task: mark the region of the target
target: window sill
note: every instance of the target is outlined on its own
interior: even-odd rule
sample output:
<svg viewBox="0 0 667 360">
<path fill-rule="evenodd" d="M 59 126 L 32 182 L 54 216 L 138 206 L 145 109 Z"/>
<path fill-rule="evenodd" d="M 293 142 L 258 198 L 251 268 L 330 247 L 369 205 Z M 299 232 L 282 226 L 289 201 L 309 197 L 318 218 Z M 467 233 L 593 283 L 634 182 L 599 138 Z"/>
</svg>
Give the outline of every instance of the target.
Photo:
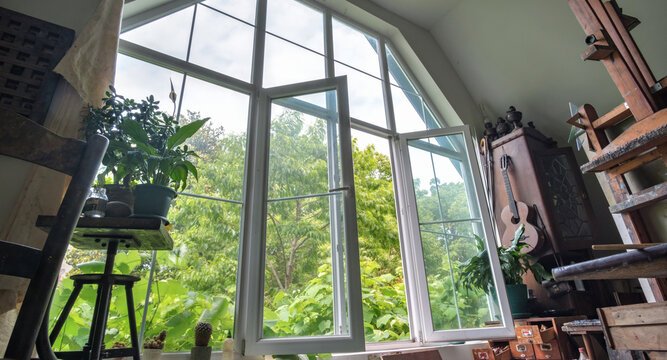
<svg viewBox="0 0 667 360">
<path fill-rule="evenodd" d="M 400 342 L 394 342 L 386 344 L 367 344 L 367 350 L 363 352 L 353 353 L 332 354 L 332 358 L 336 360 L 364 360 L 373 358 L 378 359 L 383 355 L 397 354 L 436 349 L 440 351 L 443 359 L 472 359 L 471 349 L 486 346 L 488 341 L 476 340 L 471 341 L 467 341 L 461 344 L 454 344 L 450 342 L 442 343 L 431 343 L 420 345 L 415 342 L 404 341 Z"/>
</svg>

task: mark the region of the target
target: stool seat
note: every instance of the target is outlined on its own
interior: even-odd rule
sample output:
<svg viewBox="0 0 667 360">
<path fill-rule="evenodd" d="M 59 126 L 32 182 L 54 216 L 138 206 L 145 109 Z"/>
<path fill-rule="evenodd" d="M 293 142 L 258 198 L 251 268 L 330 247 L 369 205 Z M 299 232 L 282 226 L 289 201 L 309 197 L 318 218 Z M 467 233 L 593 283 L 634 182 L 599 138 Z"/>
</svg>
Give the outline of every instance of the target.
<svg viewBox="0 0 667 360">
<path fill-rule="evenodd" d="M 140 277 L 132 275 L 106 274 L 76 274 L 69 277 L 74 281 L 79 282 L 83 284 L 96 284 L 102 281 L 106 278 L 110 280 L 112 285 L 124 285 L 134 283 L 139 281 Z"/>
</svg>

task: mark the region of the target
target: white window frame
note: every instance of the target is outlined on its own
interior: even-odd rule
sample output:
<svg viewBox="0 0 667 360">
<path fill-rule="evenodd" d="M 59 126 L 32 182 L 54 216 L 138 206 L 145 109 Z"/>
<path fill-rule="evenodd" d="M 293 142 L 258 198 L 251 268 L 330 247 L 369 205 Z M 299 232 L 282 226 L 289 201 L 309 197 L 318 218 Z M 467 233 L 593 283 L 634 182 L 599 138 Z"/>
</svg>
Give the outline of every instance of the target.
<svg viewBox="0 0 667 360">
<path fill-rule="evenodd" d="M 259 90 L 257 123 L 248 139 L 248 170 L 246 174 L 246 207 L 244 208 L 239 261 L 239 270 L 237 292 L 235 324 L 235 343 L 237 351 L 247 355 L 350 352 L 356 352 L 365 350 L 362 302 L 356 220 L 356 211 L 349 112 L 346 77 L 337 77 Z M 338 109 L 341 173 L 340 188 L 328 190 L 343 193 L 343 209 L 345 249 L 344 279 L 334 275 L 341 270 L 333 259 L 334 298 L 340 298 L 336 294 L 343 283 L 346 287 L 347 302 L 334 301 L 338 308 L 334 313 L 338 325 L 349 324 L 345 335 L 337 334 L 327 336 L 272 338 L 263 338 L 263 323 L 265 260 L 269 144 L 271 103 L 277 99 L 327 91 L 336 90 L 336 102 Z M 342 321 L 340 314 L 348 314 Z M 332 244 L 332 251 L 338 248 Z M 341 332 L 337 326 L 336 333 Z M 339 258 L 332 255 L 332 259 Z"/>
<path fill-rule="evenodd" d="M 505 338 L 514 336 L 514 328 L 497 252 L 489 251 L 493 277 L 496 287 L 501 315 L 501 325 L 493 327 L 435 330 L 433 325 L 423 253 L 415 193 L 408 144 L 408 140 L 459 134 L 463 135 L 465 156 L 460 158 L 470 172 L 464 176 L 467 191 L 476 193 L 467 196 L 469 200 L 476 198 L 479 209 L 487 249 L 496 249 L 496 243 L 488 205 L 484 193 L 481 176 L 476 157 L 476 150 L 470 130 L 468 126 L 455 127 L 400 134 L 398 138 L 400 176 L 402 185 L 401 198 L 403 204 L 400 216 L 404 224 L 402 233 L 405 244 L 402 248 L 404 252 L 404 267 L 412 269 L 406 276 L 411 291 L 412 309 L 410 315 L 417 314 L 416 327 L 410 330 L 417 332 L 417 341 L 424 343 L 451 341 L 464 341 L 482 339 Z"/>
<path fill-rule="evenodd" d="M 431 323 L 430 310 L 425 283 L 420 237 L 415 203 L 409 160 L 401 143 L 414 136 L 433 136 L 461 131 L 465 134 L 467 153 L 477 198 L 484 222 L 484 229 L 487 243 L 492 241 L 487 204 L 476 163 L 469 129 L 454 128 L 397 134 L 392 102 L 391 87 L 385 45 L 389 46 L 396 60 L 438 121 L 442 122 L 443 117 L 432 104 L 430 99 L 403 60 L 400 53 L 385 36 L 318 2 L 311 0 L 297 0 L 323 12 L 324 18 L 326 76 L 331 82 L 334 78 L 333 42 L 331 30 L 332 16 L 357 29 L 377 39 L 382 82 L 383 86 L 387 127 L 374 125 L 361 119 L 350 118 L 351 127 L 369 134 L 390 139 L 390 150 L 404 274 L 411 339 L 389 342 L 369 343 L 366 347 L 376 349 L 387 349 L 399 346 L 421 345 L 427 342 L 466 340 L 495 337 L 495 333 L 501 332 L 507 336 L 512 336 L 505 325 L 503 332 L 499 328 L 454 330 L 448 332 L 464 332 L 456 336 L 451 334 L 443 335 L 428 329 L 424 324 Z M 246 165 L 246 178 L 244 182 L 244 204 L 241 232 L 258 235 L 251 225 L 260 213 L 256 213 L 258 207 L 249 205 L 261 200 L 260 192 L 262 183 L 255 180 L 264 170 L 260 163 L 267 160 L 261 156 L 262 144 L 268 137 L 267 129 L 258 126 L 258 112 L 263 111 L 266 115 L 269 109 L 258 105 L 270 90 L 261 90 L 264 56 L 264 46 L 267 0 L 257 0 L 253 62 L 251 82 L 247 82 L 170 56 L 121 39 L 119 46 L 120 53 L 249 95 L 250 103 Z M 247 347 L 247 329 L 242 321 L 259 308 L 257 303 L 252 306 L 252 297 L 240 295 L 248 292 L 248 284 L 238 281 L 234 334 L 236 351 L 241 351 Z M 127 31 L 197 3 L 201 0 L 180 0 L 136 15 L 123 21 L 122 32 Z M 241 241 L 239 251 L 239 277 L 257 272 L 244 257 L 249 255 L 250 244 Z M 503 323 L 512 325 L 504 287 L 499 286 L 499 297 L 503 315 Z M 306 347 L 302 343 L 290 353 L 318 353 L 327 352 L 324 348 L 316 346 Z M 358 351 L 336 346 L 331 352 Z M 492 254 L 494 273 L 496 277 L 497 255 Z M 363 325 L 357 332 L 364 343 Z M 348 275 L 349 279 L 359 281 L 359 276 Z M 273 346 L 269 352 L 277 354 L 278 350 Z M 288 90 L 296 84 L 281 88 Z M 361 298 L 356 306 L 361 307 Z M 421 256 L 414 256 L 418 250 Z"/>
</svg>

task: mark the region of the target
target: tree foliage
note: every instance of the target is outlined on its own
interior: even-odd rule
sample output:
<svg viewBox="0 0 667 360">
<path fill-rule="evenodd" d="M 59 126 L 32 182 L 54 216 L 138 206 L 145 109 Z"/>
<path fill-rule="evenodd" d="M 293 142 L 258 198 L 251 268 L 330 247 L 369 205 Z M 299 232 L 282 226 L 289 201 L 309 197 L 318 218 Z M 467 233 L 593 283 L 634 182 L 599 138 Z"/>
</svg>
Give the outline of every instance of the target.
<svg viewBox="0 0 667 360">
<path fill-rule="evenodd" d="M 133 251 L 118 254 L 115 272 L 142 276 L 134 287 L 135 315 L 138 320 L 147 311 L 146 336 L 153 336 L 166 328 L 168 335 L 164 351 L 188 351 L 193 344 L 193 327 L 200 319 L 213 325 L 212 347 L 219 348 L 233 328 L 238 246 L 239 242 L 246 140 L 245 134 L 231 134 L 209 122 L 186 143 L 201 156 L 192 160 L 199 170 L 199 182 L 189 184 L 186 192 L 230 200 L 225 202 L 182 195 L 176 199 L 169 216 L 174 225 L 170 232 L 174 242 L 174 250 L 158 252 L 157 265 L 148 308 L 143 308 L 150 265 L 150 253 Z M 333 333 L 332 269 L 330 235 L 332 224 L 330 206 L 340 206 L 336 196 L 326 196 L 281 200 L 299 195 L 327 194 L 329 189 L 326 123 L 286 110 L 271 123 L 268 196 L 270 200 L 267 211 L 267 238 L 264 304 L 264 335 L 268 337 L 320 335 Z M 354 141 L 353 149 L 364 322 L 367 342 L 410 339 L 405 291 L 390 160 L 371 146 L 360 148 Z M 481 292 L 465 296 L 458 283 L 458 271 L 451 277 L 450 267 L 457 268 L 476 253 L 471 224 L 456 224 L 421 232 L 435 328 L 454 329 L 459 327 L 459 318 L 463 318 L 463 327 L 478 326 L 489 317 L 487 303 Z M 421 218 L 444 216 L 450 219 L 470 217 L 462 183 L 438 184 L 436 180 L 428 191 L 418 189 L 416 195 Z M 85 287 L 56 343 L 55 349 L 68 350 L 79 349 L 86 343 L 95 295 L 94 289 Z M 105 339 L 108 348 L 116 341 L 129 342 L 125 299 L 121 289 L 115 289 Z M 68 253 L 67 261 L 74 266 L 73 272 L 90 271 L 90 261 L 103 261 L 101 253 L 90 254 L 74 249 Z M 51 311 L 52 324 L 72 290 L 71 280 L 64 280 L 58 288 Z M 186 124 L 201 119 L 199 113 L 189 112 L 183 117 Z"/>
</svg>

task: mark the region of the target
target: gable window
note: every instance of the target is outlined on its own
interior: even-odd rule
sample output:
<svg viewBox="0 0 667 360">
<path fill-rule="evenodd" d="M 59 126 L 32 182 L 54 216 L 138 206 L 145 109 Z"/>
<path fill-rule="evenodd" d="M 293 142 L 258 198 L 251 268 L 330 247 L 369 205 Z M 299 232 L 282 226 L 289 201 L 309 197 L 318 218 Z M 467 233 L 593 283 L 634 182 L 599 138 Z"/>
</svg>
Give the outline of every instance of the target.
<svg viewBox="0 0 667 360">
<path fill-rule="evenodd" d="M 476 236 L 492 249 L 494 241 L 470 136 L 466 128 L 441 129 L 443 123 L 385 36 L 351 22 L 314 2 L 295 0 L 208 0 L 194 3 L 180 2 L 178 9 L 165 6 L 129 15 L 124 21 L 117 64 L 116 87 L 120 94 L 138 100 L 154 94 L 163 111 L 177 114 L 182 123 L 209 116 L 211 120 L 188 144 L 198 152 L 199 179 L 178 196 L 169 214 L 175 246 L 171 252 L 118 254 L 116 272 L 140 274 L 142 279 L 135 287 L 136 317 L 142 319 L 142 336 L 147 337 L 168 329 L 166 352 L 188 351 L 192 345 L 192 328 L 199 319 L 213 323 L 213 347 L 219 349 L 224 338 L 234 336 L 236 349 L 247 354 L 273 354 L 360 351 L 366 348 L 397 346 L 511 335 L 509 312 L 502 285 L 494 295 L 460 289 L 458 267 L 476 253 Z M 80 316 L 69 319 L 55 345 L 65 351 L 82 347 L 86 336 L 77 330 L 89 320 L 86 301 L 75 304 Z M 117 341 L 129 341 L 123 306 L 113 306 L 105 339 L 109 348 Z M 102 255 L 71 251 L 67 261 L 78 271 Z M 51 314 L 56 317 L 72 284 L 64 281 L 58 290 Z M 496 256 L 490 255 L 495 282 L 502 284 Z M 483 329 L 484 321 L 500 320 L 500 327 Z M 172 83 L 178 97 L 174 104 L 168 97 Z"/>
</svg>

